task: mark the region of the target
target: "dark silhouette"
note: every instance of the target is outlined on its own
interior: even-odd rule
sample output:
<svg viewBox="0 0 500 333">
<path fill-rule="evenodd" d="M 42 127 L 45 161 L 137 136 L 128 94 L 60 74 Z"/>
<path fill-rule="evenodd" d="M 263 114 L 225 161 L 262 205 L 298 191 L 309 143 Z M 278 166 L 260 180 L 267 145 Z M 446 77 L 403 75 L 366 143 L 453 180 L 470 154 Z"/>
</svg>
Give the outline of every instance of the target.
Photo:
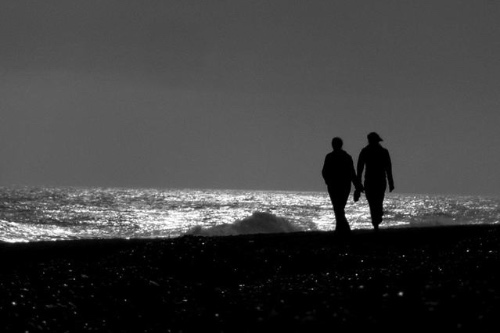
<svg viewBox="0 0 500 333">
<path fill-rule="evenodd" d="M 326 155 L 322 171 L 322 175 L 326 183 L 329 195 L 332 203 L 336 221 L 336 226 L 335 230 L 337 234 L 345 235 L 350 233 L 350 227 L 345 215 L 345 208 L 351 189 L 352 182 L 357 190 L 362 190 L 360 184 L 357 179 L 352 158 L 349 154 L 342 149 L 343 143 L 342 138 L 336 137 L 332 139 L 332 145 L 333 151 Z"/>
<path fill-rule="evenodd" d="M 365 168 L 364 188 L 365 194 L 369 204 L 372 223 L 376 232 L 378 229 L 379 225 L 382 221 L 382 216 L 384 215 L 383 206 L 383 202 L 388 180 L 390 193 L 394 190 L 394 184 L 392 172 L 392 165 L 390 156 L 388 150 L 380 145 L 382 139 L 377 133 L 373 132 L 368 134 L 368 145 L 361 150 L 358 160 L 357 169 L 358 180 L 361 184 L 362 173 Z"/>
</svg>

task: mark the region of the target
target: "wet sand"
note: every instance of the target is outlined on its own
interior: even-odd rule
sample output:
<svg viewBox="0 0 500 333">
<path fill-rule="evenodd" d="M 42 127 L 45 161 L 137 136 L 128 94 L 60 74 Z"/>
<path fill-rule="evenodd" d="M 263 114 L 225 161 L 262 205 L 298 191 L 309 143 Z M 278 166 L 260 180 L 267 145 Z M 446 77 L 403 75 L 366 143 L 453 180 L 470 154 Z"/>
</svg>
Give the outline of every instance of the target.
<svg viewBox="0 0 500 333">
<path fill-rule="evenodd" d="M 171 332 L 202 331 L 239 332 L 287 331 L 291 332 L 379 330 L 383 331 L 454 330 L 498 331 L 500 307 L 500 226 L 465 226 L 383 230 L 377 235 L 370 231 L 357 231 L 347 240 L 337 239 L 332 232 L 307 232 L 283 234 L 216 237 L 209 238 L 188 236 L 169 240 L 111 240 L 67 241 L 18 244 L 0 243 L 0 332 Z"/>
</svg>

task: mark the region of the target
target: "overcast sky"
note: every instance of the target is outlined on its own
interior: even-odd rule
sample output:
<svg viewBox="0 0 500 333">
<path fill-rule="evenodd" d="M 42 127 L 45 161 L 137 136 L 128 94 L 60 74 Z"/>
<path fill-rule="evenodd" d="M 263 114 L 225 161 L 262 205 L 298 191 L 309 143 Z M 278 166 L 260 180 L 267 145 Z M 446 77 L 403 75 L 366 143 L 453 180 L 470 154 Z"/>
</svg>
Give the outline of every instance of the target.
<svg viewBox="0 0 500 333">
<path fill-rule="evenodd" d="M 223 1 L 55 0 L 49 1 L 1 0 L 0 13 L 0 184 L 253 189 L 294 190 L 325 190 L 320 171 L 333 135 L 343 137 L 345 150 L 356 160 L 369 132 L 378 131 L 391 154 L 397 193 L 500 194 L 500 1 L 403 1 L 231 0 Z"/>
</svg>

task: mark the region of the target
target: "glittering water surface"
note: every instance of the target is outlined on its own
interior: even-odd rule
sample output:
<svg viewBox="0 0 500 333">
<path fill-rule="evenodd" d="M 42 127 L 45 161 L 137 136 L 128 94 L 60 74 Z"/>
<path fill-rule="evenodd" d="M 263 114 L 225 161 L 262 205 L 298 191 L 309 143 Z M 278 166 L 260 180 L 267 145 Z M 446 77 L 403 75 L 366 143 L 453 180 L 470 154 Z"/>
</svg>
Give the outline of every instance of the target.
<svg viewBox="0 0 500 333">
<path fill-rule="evenodd" d="M 294 192 L 227 190 L 181 190 L 94 188 L 48 188 L 10 187 L 0 189 L 0 240 L 14 242 L 45 240 L 100 238 L 176 237 L 189 232 L 202 230 L 207 234 L 227 234 L 305 230 L 333 230 L 335 221 L 331 205 L 326 192 Z M 382 227 L 398 227 L 467 224 L 491 224 L 500 223 L 499 198 L 491 197 L 440 196 L 388 194 L 385 203 L 385 215 Z M 371 225 L 367 201 L 363 198 L 355 204 L 351 199 L 346 208 L 346 214 L 353 229 L 370 229 Z"/>
</svg>

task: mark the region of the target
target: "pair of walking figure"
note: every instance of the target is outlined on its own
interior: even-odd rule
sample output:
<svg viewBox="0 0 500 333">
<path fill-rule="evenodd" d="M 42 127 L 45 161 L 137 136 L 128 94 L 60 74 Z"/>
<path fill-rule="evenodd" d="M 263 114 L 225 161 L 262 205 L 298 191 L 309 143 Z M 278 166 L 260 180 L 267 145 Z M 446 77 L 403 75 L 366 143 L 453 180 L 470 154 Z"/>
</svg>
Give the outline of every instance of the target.
<svg viewBox="0 0 500 333">
<path fill-rule="evenodd" d="M 368 141 L 368 145 L 362 149 L 359 155 L 357 165 L 357 170 L 354 169 L 354 164 L 351 156 L 342 149 L 343 143 L 342 139 L 338 137 L 332 138 L 332 145 L 333 151 L 326 155 L 322 171 L 322 175 L 325 181 L 333 207 L 336 221 L 336 225 L 335 232 L 340 235 L 350 234 L 350 227 L 345 215 L 345 207 L 351 191 L 351 184 L 355 186 L 354 197 L 354 201 L 358 201 L 362 192 L 364 192 L 369 205 L 372 224 L 377 232 L 384 213 L 383 208 L 383 202 L 388 182 L 390 192 L 394 191 L 394 183 L 392 173 L 392 165 L 389 153 L 387 149 L 381 146 L 382 139 L 376 132 L 372 132 L 367 135 Z M 364 179 L 364 184 L 362 181 L 363 170 L 365 172 Z"/>
</svg>

